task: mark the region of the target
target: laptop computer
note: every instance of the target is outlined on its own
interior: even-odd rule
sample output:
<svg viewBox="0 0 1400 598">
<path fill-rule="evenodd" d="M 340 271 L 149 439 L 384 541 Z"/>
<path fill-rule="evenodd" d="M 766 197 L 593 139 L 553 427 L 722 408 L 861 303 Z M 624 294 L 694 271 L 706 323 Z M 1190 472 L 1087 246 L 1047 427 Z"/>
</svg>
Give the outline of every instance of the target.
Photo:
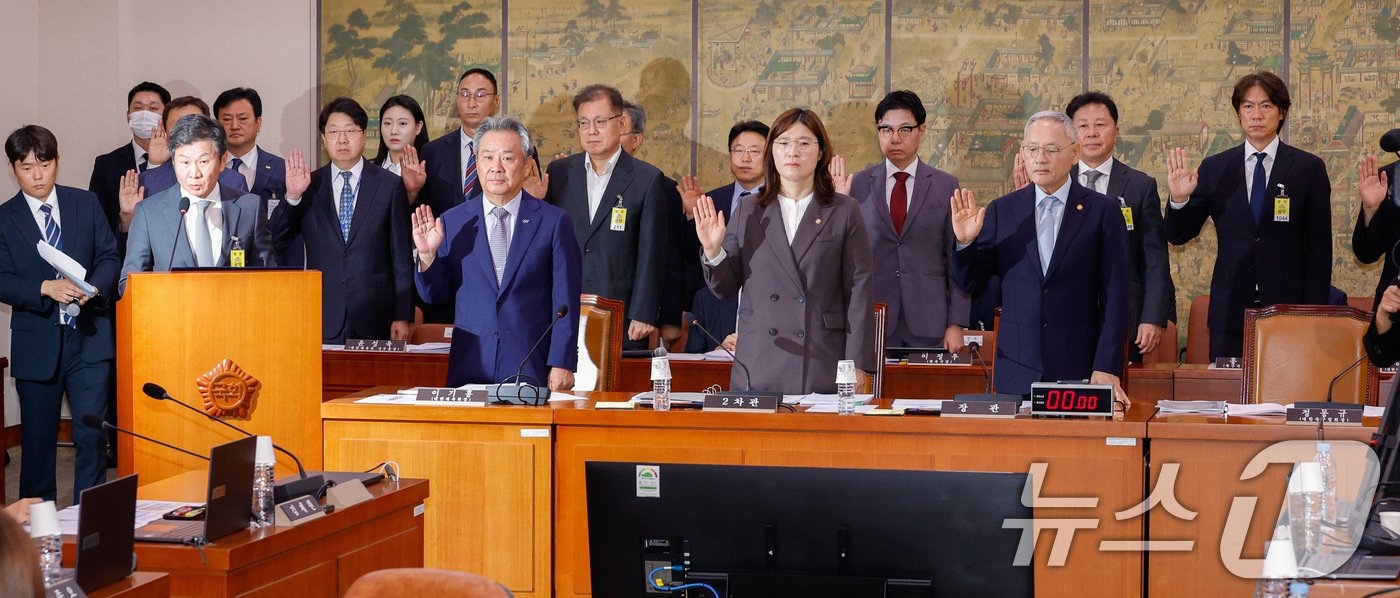
<svg viewBox="0 0 1400 598">
<path fill-rule="evenodd" d="M 1400 557 L 1364 554 L 1360 550 L 1339 568 L 1324 577 L 1329 579 L 1352 580 L 1394 580 L 1400 577 Z"/>
<path fill-rule="evenodd" d="M 80 504 L 95 505 L 94 509 L 79 509 L 75 570 L 63 570 L 61 578 L 72 575 L 78 586 L 85 592 L 91 592 L 130 576 L 135 567 L 133 534 L 138 476 L 134 474 L 83 490 Z"/>
<path fill-rule="evenodd" d="M 205 516 L 203 521 L 176 522 L 163 520 L 151 523 L 135 530 L 135 540 L 147 542 L 202 544 L 212 542 L 236 532 L 247 529 L 251 521 L 256 438 L 251 436 L 213 447 L 210 457 Z"/>
</svg>

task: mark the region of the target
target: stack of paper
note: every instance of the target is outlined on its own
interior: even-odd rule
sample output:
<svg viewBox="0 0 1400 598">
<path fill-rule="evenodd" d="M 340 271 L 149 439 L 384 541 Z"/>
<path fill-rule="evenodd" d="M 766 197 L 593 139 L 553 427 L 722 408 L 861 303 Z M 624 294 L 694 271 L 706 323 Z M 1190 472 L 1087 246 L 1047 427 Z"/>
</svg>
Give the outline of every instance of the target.
<svg viewBox="0 0 1400 598">
<path fill-rule="evenodd" d="M 837 402 L 837 394 L 829 394 L 811 393 L 804 395 L 784 395 L 783 400 L 784 404 L 796 404 L 805 406 L 826 405 L 835 405 Z M 855 402 L 858 405 L 867 403 L 873 399 L 873 394 L 854 394 Z"/>
<path fill-rule="evenodd" d="M 944 400 L 934 399 L 894 399 L 891 409 L 898 410 L 917 409 L 937 411 L 941 411 Z"/>
<path fill-rule="evenodd" d="M 837 405 L 833 403 L 829 404 L 822 404 L 814 405 L 805 410 L 805 413 L 838 413 Z M 855 405 L 854 412 L 858 414 L 862 414 L 870 411 L 878 407 L 872 404 Z"/>
<path fill-rule="evenodd" d="M 1226 401 L 1210 401 L 1200 400 L 1192 401 L 1162 400 L 1157 403 L 1159 411 L 1164 414 L 1225 414 L 1227 409 Z"/>
<path fill-rule="evenodd" d="M 1282 404 L 1266 402 L 1257 404 L 1226 404 L 1226 414 L 1233 416 L 1268 415 L 1286 415 L 1287 406 Z"/>
<path fill-rule="evenodd" d="M 407 345 L 407 351 L 417 353 L 436 353 L 445 354 L 449 352 L 451 344 L 450 342 L 430 342 L 428 343 Z"/>
</svg>

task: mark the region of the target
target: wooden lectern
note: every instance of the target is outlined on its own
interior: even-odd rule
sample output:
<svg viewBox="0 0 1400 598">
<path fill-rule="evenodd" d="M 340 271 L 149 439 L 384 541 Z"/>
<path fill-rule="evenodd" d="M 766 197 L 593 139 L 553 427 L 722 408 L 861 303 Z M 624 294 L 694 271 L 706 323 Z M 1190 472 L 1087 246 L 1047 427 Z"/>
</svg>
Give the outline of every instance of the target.
<svg viewBox="0 0 1400 598">
<path fill-rule="evenodd" d="M 206 456 L 212 446 L 240 438 L 237 432 L 173 403 L 150 398 L 142 391 L 145 383 L 159 384 L 173 397 L 255 434 L 271 436 L 276 444 L 296 454 L 307 470 L 322 468 L 322 437 L 320 415 L 322 372 L 321 272 L 313 271 L 259 270 L 213 270 L 132 274 L 118 306 L 116 376 L 119 426 Z M 117 444 L 121 475 L 138 472 L 144 485 L 191 470 L 207 470 L 207 462 L 119 432 Z M 278 477 L 296 472 L 294 461 L 278 452 L 276 469 Z"/>
</svg>

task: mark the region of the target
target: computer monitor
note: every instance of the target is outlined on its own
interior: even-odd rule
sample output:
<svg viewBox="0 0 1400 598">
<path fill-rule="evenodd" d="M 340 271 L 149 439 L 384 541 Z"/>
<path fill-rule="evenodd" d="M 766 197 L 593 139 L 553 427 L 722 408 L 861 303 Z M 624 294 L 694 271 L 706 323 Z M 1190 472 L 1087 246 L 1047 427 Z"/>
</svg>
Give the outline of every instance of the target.
<svg viewBox="0 0 1400 598">
<path fill-rule="evenodd" d="M 652 598 L 669 594 L 649 587 L 648 575 L 659 567 L 682 566 L 684 571 L 659 570 L 653 576 L 670 582 L 703 583 L 715 587 L 720 598 L 748 596 L 861 597 L 1030 596 L 1034 593 L 1032 566 L 1014 566 L 1023 530 L 1002 527 L 1007 519 L 1031 520 L 1033 510 L 1020 502 L 1028 474 L 594 462 L 585 464 L 592 595 L 625 598 Z M 708 589 L 683 596 L 710 596 Z"/>
</svg>

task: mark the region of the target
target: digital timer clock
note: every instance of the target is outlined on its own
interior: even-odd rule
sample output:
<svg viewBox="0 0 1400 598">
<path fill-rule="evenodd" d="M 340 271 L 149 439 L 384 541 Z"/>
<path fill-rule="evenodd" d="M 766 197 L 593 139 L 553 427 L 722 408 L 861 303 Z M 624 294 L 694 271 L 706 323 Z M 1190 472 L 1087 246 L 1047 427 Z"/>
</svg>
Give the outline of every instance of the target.
<svg viewBox="0 0 1400 598">
<path fill-rule="evenodd" d="M 1087 417 L 1112 417 L 1114 410 L 1113 389 L 1111 385 L 1079 383 L 1033 383 L 1032 388 L 1031 413 L 1037 415 L 1074 416 Z"/>
</svg>

